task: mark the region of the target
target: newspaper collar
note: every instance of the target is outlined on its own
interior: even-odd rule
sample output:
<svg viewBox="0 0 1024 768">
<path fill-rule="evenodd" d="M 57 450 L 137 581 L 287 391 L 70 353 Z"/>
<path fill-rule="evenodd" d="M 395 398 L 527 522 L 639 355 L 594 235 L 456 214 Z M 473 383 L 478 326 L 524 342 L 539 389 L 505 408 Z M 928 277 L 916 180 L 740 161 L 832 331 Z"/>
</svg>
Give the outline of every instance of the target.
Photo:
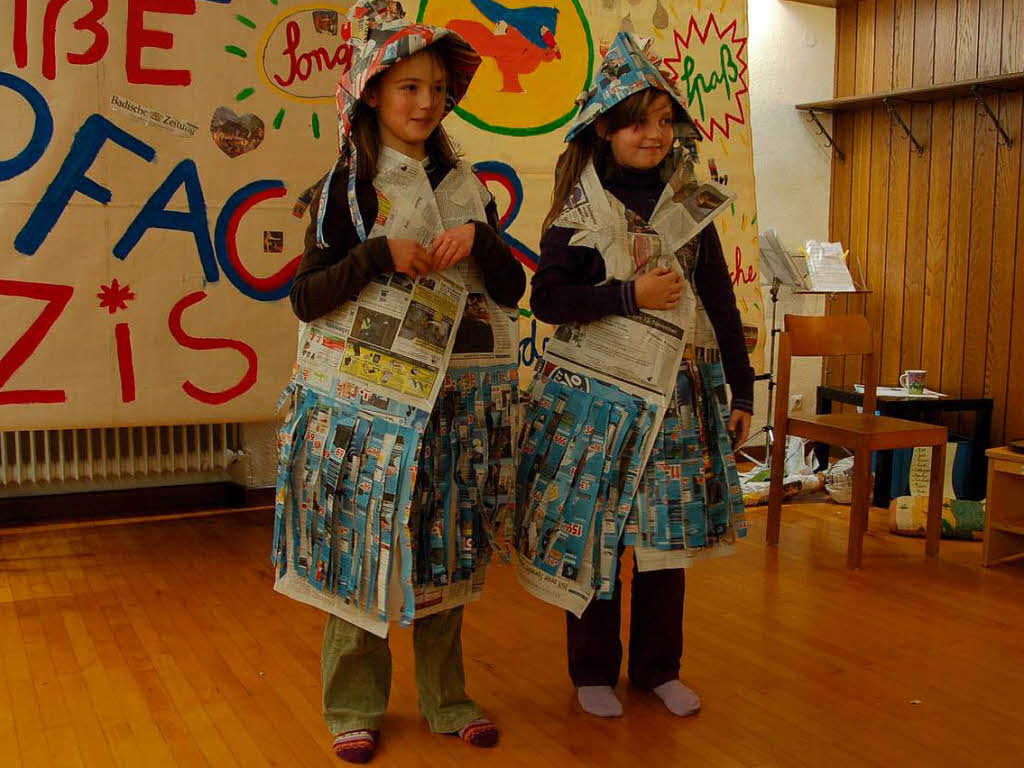
<svg viewBox="0 0 1024 768">
<path fill-rule="evenodd" d="M 596 248 L 605 257 L 608 278 L 629 279 L 632 275 L 632 258 L 628 253 L 628 235 L 624 205 L 602 186 L 593 162 L 589 162 L 553 225 L 576 230 L 569 244 Z M 665 244 L 666 253 L 676 253 L 690 240 L 727 210 L 737 195 L 716 182 L 702 182 L 697 179 L 691 162 L 684 160 L 676 165 L 671 177 L 664 187 L 648 222 Z M 714 208 L 704 207 L 709 199 Z"/>
</svg>

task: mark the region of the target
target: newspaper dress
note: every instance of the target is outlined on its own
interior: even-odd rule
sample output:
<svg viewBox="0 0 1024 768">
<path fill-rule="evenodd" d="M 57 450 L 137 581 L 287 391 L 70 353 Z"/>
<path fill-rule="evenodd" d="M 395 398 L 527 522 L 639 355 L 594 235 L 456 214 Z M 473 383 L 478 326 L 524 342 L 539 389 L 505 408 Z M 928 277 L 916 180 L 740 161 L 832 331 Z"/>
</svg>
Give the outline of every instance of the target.
<svg viewBox="0 0 1024 768">
<path fill-rule="evenodd" d="M 710 325 L 692 284 L 702 230 L 731 205 L 734 195 L 716 182 L 697 180 L 695 147 L 675 152 L 668 165 L 674 170 L 647 222 L 605 191 L 592 164 L 587 166 L 554 225 L 576 230 L 569 244 L 595 248 L 602 256 L 608 280 L 629 281 L 654 268 L 669 267 L 684 277 L 684 290 L 676 310 L 644 310 L 631 316 L 608 316 L 592 323 L 559 325 L 537 367 L 531 388 L 518 474 L 518 503 L 515 522 L 518 576 L 525 588 L 539 598 L 580 615 L 593 597 L 609 599 L 615 582 L 619 545 L 634 544 L 641 571 L 686 566 L 698 555 L 724 552 L 744 532 L 742 495 L 726 428 L 728 416 L 723 375 Z M 619 34 L 604 61 L 616 62 L 613 81 L 591 96 L 582 111 L 591 120 L 617 101 L 658 81 L 660 74 L 648 63 L 631 36 Z M 638 76 L 629 67 L 651 69 Z"/>
<path fill-rule="evenodd" d="M 300 328 L 296 366 L 281 401 L 282 419 L 272 559 L 278 571 L 274 589 L 384 636 L 392 619 L 401 623 L 478 598 L 495 537 L 514 500 L 517 329 L 515 317 L 488 298 L 476 261 L 469 258 L 449 270 L 413 280 L 397 272 L 379 276 L 337 310 Z M 426 247 L 444 230 L 471 220 L 486 221 L 487 191 L 465 164 L 459 163 L 433 191 L 422 163 L 383 147 L 374 181 L 379 213 L 369 235 L 412 238 Z M 446 30 L 386 20 L 358 5 L 352 16 L 370 27 L 361 65 L 353 67 L 356 85 L 343 79 L 338 91 L 340 112 L 349 116 L 368 78 L 357 72 L 378 72 L 444 36 L 450 37 L 455 62 L 473 62 L 473 50 Z M 342 120 L 342 161 L 355 159 L 347 144 L 350 120 Z M 468 77 L 454 76 L 454 102 L 464 94 Z M 320 205 L 320 234 L 326 205 Z"/>
</svg>

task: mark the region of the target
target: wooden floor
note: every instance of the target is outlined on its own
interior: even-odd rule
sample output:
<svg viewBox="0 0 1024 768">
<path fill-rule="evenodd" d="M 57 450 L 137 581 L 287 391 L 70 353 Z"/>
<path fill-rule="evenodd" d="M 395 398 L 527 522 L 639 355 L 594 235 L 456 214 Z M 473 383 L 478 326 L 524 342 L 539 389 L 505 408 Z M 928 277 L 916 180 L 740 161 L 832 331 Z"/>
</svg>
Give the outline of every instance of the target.
<svg viewBox="0 0 1024 768">
<path fill-rule="evenodd" d="M 763 510 L 753 512 L 751 534 L 736 556 L 702 563 L 689 573 L 683 678 L 703 696 L 703 712 L 687 720 L 674 719 L 649 695 L 619 684 L 627 714 L 617 721 L 581 715 L 565 672 L 563 615 L 523 594 L 507 568 L 493 568 L 484 601 L 467 610 L 464 643 L 469 689 L 503 729 L 499 748 L 486 753 L 429 732 L 416 711 L 409 631 L 396 631 L 392 702 L 375 765 L 382 766 L 760 766 L 1022 766 L 1024 757 L 1024 567 L 983 570 L 978 544 L 943 542 L 940 560 L 925 560 L 922 542 L 887 535 L 880 511 L 866 543 L 863 571 L 845 570 L 845 508 L 823 503 L 787 506 L 779 550 L 765 549 Z M 271 592 L 270 513 L 261 511 L 133 524 L 0 533 L 0 767 L 27 766 L 328 766 L 336 763 L 319 711 L 319 652 L 323 615 Z"/>
</svg>

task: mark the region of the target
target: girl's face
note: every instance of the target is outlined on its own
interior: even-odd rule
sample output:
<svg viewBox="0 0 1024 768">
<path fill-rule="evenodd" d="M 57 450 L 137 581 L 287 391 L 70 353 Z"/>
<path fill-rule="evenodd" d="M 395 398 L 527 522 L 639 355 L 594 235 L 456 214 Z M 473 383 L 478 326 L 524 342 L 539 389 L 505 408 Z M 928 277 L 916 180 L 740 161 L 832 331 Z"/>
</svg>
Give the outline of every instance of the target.
<svg viewBox="0 0 1024 768">
<path fill-rule="evenodd" d="M 365 100 L 376 111 L 381 143 L 420 161 L 426 156 L 425 142 L 438 126 L 443 115 L 447 90 L 446 72 L 440 59 L 428 51 L 422 51 L 399 62 L 390 68 L 368 89 Z"/>
<path fill-rule="evenodd" d="M 636 122 L 620 129 L 611 134 L 607 134 L 607 123 L 599 120 L 596 127 L 599 134 L 609 141 L 615 161 L 620 165 L 641 170 L 653 169 L 663 161 L 670 151 L 674 138 L 672 101 L 666 93 L 660 93 L 651 100 L 650 105 L 642 117 Z"/>
</svg>

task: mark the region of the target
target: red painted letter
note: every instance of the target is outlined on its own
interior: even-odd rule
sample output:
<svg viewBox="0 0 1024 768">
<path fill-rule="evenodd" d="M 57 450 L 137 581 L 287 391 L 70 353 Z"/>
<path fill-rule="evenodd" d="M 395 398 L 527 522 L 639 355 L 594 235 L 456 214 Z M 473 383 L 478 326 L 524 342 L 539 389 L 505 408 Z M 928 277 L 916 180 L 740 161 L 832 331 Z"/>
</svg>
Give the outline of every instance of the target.
<svg viewBox="0 0 1024 768">
<path fill-rule="evenodd" d="M 4 386 L 25 361 L 33 354 L 47 333 L 65 309 L 74 291 L 72 286 L 5 280 L 0 280 L 0 296 L 13 296 L 46 301 L 47 305 L 29 327 L 0 360 L 0 389 Z M 62 403 L 67 401 L 65 390 L 20 390 L 0 391 L 0 404 Z"/>
<path fill-rule="evenodd" d="M 198 350 L 233 349 L 243 356 L 248 364 L 247 370 L 237 384 L 223 391 L 213 392 L 201 389 L 187 380 L 181 387 L 191 397 L 200 402 L 212 405 L 224 404 L 249 390 L 256 383 L 258 371 L 258 356 L 253 348 L 239 341 L 230 339 L 193 337 L 182 328 L 181 319 L 185 309 L 203 300 L 208 295 L 203 291 L 198 291 L 181 298 L 171 310 L 168 320 L 169 329 L 176 342 L 187 349 Z"/>
<path fill-rule="evenodd" d="M 121 387 L 122 402 L 133 402 L 136 397 L 136 390 L 134 366 L 130 328 L 127 322 L 122 322 L 115 326 L 116 347 Z"/>
<path fill-rule="evenodd" d="M 93 42 L 87 50 L 81 53 L 67 53 L 67 60 L 74 64 L 83 65 L 95 63 L 101 59 L 106 52 L 109 44 L 109 34 L 100 22 L 108 10 L 108 0 L 92 0 L 92 10 L 74 22 L 74 29 L 92 32 Z M 52 80 L 56 78 L 56 29 L 58 16 L 69 0 L 50 0 L 45 10 L 43 26 L 43 50 L 42 73 L 47 79 Z"/>
<path fill-rule="evenodd" d="M 144 14 L 148 12 L 170 14 L 191 15 L 195 14 L 195 0 L 129 0 L 128 6 L 127 32 L 125 65 L 128 82 L 138 84 L 171 85 L 188 86 L 191 82 L 190 70 L 155 69 L 142 67 L 142 48 L 172 49 L 174 42 L 173 34 L 144 27 Z"/>
<path fill-rule="evenodd" d="M 752 265 L 747 266 L 744 273 L 743 257 L 741 249 L 737 246 L 734 253 L 734 258 L 735 270 L 730 270 L 730 274 L 734 285 L 740 285 L 754 282 L 757 277 L 757 269 Z"/>
<path fill-rule="evenodd" d="M 27 39 L 27 0 L 15 0 L 14 19 L 14 37 L 13 42 L 15 62 L 19 69 L 26 67 L 28 62 Z"/>
<path fill-rule="evenodd" d="M 70 63 L 78 65 L 88 65 L 98 62 L 106 53 L 109 43 L 109 36 L 106 28 L 99 23 L 108 11 L 108 0 L 92 0 L 93 9 L 90 13 L 74 22 L 74 28 L 78 30 L 86 30 L 92 32 L 94 37 L 92 45 L 84 53 L 67 53 L 67 59 Z"/>
</svg>

